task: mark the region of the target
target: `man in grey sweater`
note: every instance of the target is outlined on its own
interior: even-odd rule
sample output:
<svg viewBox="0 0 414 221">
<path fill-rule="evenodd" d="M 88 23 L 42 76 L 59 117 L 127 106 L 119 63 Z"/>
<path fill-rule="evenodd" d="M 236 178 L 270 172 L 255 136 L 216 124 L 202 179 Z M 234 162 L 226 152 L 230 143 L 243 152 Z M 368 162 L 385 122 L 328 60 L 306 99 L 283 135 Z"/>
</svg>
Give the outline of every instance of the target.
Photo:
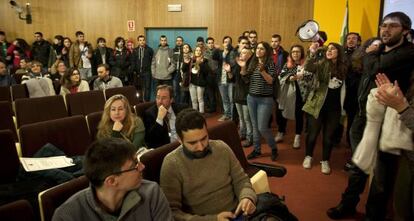
<svg viewBox="0 0 414 221">
<path fill-rule="evenodd" d="M 164 84 L 171 85 L 172 87 L 172 74 L 175 70 L 175 66 L 173 58 L 173 50 L 169 48 L 167 41 L 167 37 L 165 35 L 161 35 L 160 38 L 160 42 L 159 47 L 155 52 L 152 60 L 152 64 L 151 69 L 153 78 L 155 79 L 156 85 L 156 86 Z"/>
<path fill-rule="evenodd" d="M 142 172 L 145 167 L 137 158 L 134 146 L 129 142 L 122 139 L 114 138 L 105 138 L 92 144 L 85 154 L 84 171 L 91 184 L 89 187 L 77 193 L 71 197 L 56 210 L 52 219 L 54 221 L 76 221 L 80 220 L 97 221 L 110 221 L 114 220 L 123 221 L 157 221 L 161 220 L 169 221 L 173 220 L 171 212 L 164 194 L 156 183 L 142 179 Z"/>
<path fill-rule="evenodd" d="M 257 198 L 249 179 L 229 146 L 222 141 L 216 140 L 209 140 L 205 119 L 200 113 L 192 109 L 185 109 L 178 114 L 176 121 L 176 130 L 182 145 L 166 156 L 161 169 L 160 180 L 160 184 L 170 204 L 175 220 L 180 221 L 190 220 L 194 221 L 201 220 L 205 221 L 208 220 L 217 221 L 233 219 L 240 215 L 252 215 L 255 211 Z"/>
</svg>

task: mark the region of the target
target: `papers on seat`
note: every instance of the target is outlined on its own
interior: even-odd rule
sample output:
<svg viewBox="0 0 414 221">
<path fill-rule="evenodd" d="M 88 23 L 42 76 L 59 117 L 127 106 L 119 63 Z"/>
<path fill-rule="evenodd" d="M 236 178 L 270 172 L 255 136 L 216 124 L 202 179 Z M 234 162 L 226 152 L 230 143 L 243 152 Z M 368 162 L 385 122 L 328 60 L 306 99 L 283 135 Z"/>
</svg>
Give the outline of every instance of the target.
<svg viewBox="0 0 414 221">
<path fill-rule="evenodd" d="M 56 156 L 54 157 L 30 158 L 22 157 L 21 156 L 20 161 L 23 167 L 27 172 L 43 170 L 60 168 L 67 167 L 75 165 L 72 159 L 65 156 Z"/>
</svg>

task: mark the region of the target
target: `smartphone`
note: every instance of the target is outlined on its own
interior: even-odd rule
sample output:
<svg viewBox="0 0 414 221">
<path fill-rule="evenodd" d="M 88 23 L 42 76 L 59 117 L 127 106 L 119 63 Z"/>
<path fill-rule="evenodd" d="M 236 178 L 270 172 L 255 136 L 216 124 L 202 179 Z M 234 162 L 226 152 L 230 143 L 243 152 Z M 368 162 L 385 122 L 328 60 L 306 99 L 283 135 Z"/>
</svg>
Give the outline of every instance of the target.
<svg viewBox="0 0 414 221">
<path fill-rule="evenodd" d="M 234 221 L 243 221 L 248 219 L 244 219 L 247 217 L 242 214 L 239 215 L 235 218 L 231 220 Z"/>
</svg>

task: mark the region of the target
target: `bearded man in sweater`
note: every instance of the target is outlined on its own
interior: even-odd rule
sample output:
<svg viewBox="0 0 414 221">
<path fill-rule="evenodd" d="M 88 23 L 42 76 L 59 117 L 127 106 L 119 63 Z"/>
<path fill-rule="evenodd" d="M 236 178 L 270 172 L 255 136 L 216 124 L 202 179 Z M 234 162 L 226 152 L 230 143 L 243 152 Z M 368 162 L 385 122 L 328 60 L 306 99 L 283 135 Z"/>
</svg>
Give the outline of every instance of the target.
<svg viewBox="0 0 414 221">
<path fill-rule="evenodd" d="M 193 220 L 230 220 L 235 218 L 240 215 L 249 215 L 254 213 L 256 209 L 256 194 L 251 185 L 249 178 L 245 173 L 238 160 L 229 146 L 222 141 L 218 140 L 209 140 L 205 119 L 200 113 L 192 109 L 185 109 L 178 114 L 176 121 L 176 130 L 181 142 L 181 146 L 176 149 L 165 157 L 162 167 L 160 177 L 160 185 L 168 200 L 176 221 Z"/>
</svg>

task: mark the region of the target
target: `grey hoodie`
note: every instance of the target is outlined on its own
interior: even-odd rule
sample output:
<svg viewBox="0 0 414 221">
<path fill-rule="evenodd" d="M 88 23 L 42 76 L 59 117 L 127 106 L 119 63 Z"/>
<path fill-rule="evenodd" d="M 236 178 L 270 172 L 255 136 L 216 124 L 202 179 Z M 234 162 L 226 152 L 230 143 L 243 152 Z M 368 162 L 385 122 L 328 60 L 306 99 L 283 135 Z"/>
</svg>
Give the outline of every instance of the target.
<svg viewBox="0 0 414 221">
<path fill-rule="evenodd" d="M 154 56 L 152 60 L 152 75 L 155 79 L 162 80 L 170 80 L 172 77 L 171 73 L 173 73 L 175 69 L 175 65 L 173 59 L 173 51 L 167 46 L 162 47 L 160 46 L 156 51 Z"/>
</svg>

